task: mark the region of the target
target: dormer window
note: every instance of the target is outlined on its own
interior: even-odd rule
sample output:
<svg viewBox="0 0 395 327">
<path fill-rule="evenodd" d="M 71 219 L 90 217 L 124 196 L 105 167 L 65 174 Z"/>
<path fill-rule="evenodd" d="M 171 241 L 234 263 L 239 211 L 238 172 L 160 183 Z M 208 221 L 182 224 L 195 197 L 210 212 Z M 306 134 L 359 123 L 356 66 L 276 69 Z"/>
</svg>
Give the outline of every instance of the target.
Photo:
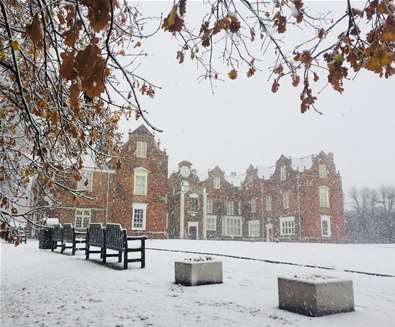
<svg viewBox="0 0 395 327">
<path fill-rule="evenodd" d="M 319 177 L 322 178 L 327 178 L 327 168 L 325 164 L 320 164 L 319 167 Z"/>
<path fill-rule="evenodd" d="M 135 153 L 137 157 L 142 158 L 146 158 L 147 156 L 147 144 L 146 142 L 138 141 L 136 143 L 136 151 Z"/>
<path fill-rule="evenodd" d="M 252 184 L 254 180 L 254 176 L 253 175 L 249 175 L 248 178 L 248 183 L 251 184 Z"/>
<path fill-rule="evenodd" d="M 288 192 L 284 192 L 282 195 L 283 209 L 289 209 L 289 192 L 287 191 Z"/>
<path fill-rule="evenodd" d="M 80 173 L 80 180 L 78 181 L 77 188 L 78 191 L 87 191 L 92 192 L 93 188 L 93 171 L 83 170 Z"/>
<path fill-rule="evenodd" d="M 213 184 L 213 188 L 216 189 L 220 189 L 220 177 L 214 177 Z"/>
<path fill-rule="evenodd" d="M 285 181 L 287 176 L 286 175 L 287 171 L 286 173 L 286 166 L 281 166 L 280 171 L 280 179 L 281 181 Z"/>
</svg>

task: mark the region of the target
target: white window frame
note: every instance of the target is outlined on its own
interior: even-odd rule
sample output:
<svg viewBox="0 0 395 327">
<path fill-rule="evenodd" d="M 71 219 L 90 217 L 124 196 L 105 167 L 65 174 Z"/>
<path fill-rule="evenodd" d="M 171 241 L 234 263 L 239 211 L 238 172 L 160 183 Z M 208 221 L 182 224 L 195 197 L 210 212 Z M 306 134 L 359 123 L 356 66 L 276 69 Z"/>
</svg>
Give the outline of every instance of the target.
<svg viewBox="0 0 395 327">
<path fill-rule="evenodd" d="M 285 181 L 287 177 L 287 173 L 286 166 L 284 165 L 280 167 L 280 179 L 281 181 Z"/>
<path fill-rule="evenodd" d="M 81 171 L 80 172 L 80 180 L 78 181 L 77 188 L 78 191 L 87 191 L 92 192 L 93 188 L 93 177 L 94 171 L 90 170 L 85 170 L 85 169 Z M 88 181 L 87 185 L 85 185 L 85 182 Z"/>
<path fill-rule="evenodd" d="M 207 215 L 206 218 L 206 231 L 216 231 L 217 229 L 217 217 L 214 215 Z"/>
<path fill-rule="evenodd" d="M 319 177 L 322 178 L 327 178 L 327 166 L 324 164 L 319 164 Z"/>
<path fill-rule="evenodd" d="M 250 202 L 251 213 L 256 213 L 256 199 L 251 199 Z"/>
<path fill-rule="evenodd" d="M 136 195 L 141 195 L 145 196 L 147 195 L 148 183 L 148 175 L 149 171 L 143 167 L 138 167 L 134 169 L 134 181 L 133 194 Z M 137 190 L 137 177 L 143 177 L 144 179 L 144 190 L 143 192 L 139 192 L 139 190 Z"/>
<path fill-rule="evenodd" d="M 213 212 L 213 200 L 211 199 L 207 199 L 206 206 L 206 211 L 208 214 L 212 214 Z"/>
<path fill-rule="evenodd" d="M 213 188 L 216 189 L 220 189 L 220 183 L 221 185 L 220 181 L 220 177 L 216 176 L 215 176 L 213 180 Z"/>
<path fill-rule="evenodd" d="M 135 153 L 136 157 L 141 158 L 146 158 L 147 156 L 147 142 L 141 141 L 137 141 L 136 144 L 136 149 Z"/>
<path fill-rule="evenodd" d="M 77 229 L 81 229 L 86 228 L 89 226 L 91 219 L 91 209 L 89 208 L 76 208 L 75 211 L 74 227 Z M 77 218 L 81 218 L 81 225 L 80 227 L 78 223 L 77 225 Z"/>
<path fill-rule="evenodd" d="M 132 206 L 132 222 L 131 229 L 134 230 L 145 230 L 146 228 L 147 210 L 147 203 L 133 203 Z M 143 212 L 143 217 L 142 226 L 140 227 L 135 227 L 135 210 L 142 210 Z"/>
<path fill-rule="evenodd" d="M 330 208 L 329 188 L 328 186 L 327 186 L 320 186 L 319 189 L 319 204 L 320 208 Z"/>
<path fill-rule="evenodd" d="M 291 236 L 295 235 L 295 217 L 291 216 L 292 217 L 281 217 L 279 218 L 280 228 L 280 235 L 283 236 Z"/>
<path fill-rule="evenodd" d="M 248 221 L 248 233 L 249 237 L 260 237 L 260 220 L 252 220 Z"/>
<path fill-rule="evenodd" d="M 331 217 L 327 215 L 321 215 L 321 236 L 324 237 L 331 237 Z M 324 223 L 327 223 L 327 233 L 324 233 L 324 229 L 323 227 Z"/>
<path fill-rule="evenodd" d="M 242 222 L 242 218 L 237 216 L 224 216 L 223 219 L 223 234 L 224 236 L 237 237 L 241 237 L 242 235 L 242 228 L 243 230 Z"/>
<path fill-rule="evenodd" d="M 232 201 L 227 201 L 226 204 L 226 214 L 230 216 L 233 216 L 234 214 L 234 202 Z"/>
<path fill-rule="evenodd" d="M 270 195 L 266 195 L 265 200 L 266 210 L 267 212 L 271 212 L 272 210 L 272 196 Z"/>
<path fill-rule="evenodd" d="M 283 209 L 289 209 L 289 191 L 287 191 L 282 193 L 282 197 Z"/>
</svg>

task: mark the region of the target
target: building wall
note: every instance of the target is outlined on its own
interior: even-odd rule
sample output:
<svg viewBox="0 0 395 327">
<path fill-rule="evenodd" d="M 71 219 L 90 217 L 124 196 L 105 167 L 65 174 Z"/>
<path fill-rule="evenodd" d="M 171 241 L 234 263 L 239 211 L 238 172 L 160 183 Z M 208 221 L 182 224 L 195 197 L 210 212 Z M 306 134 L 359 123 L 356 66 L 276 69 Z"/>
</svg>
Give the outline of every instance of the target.
<svg viewBox="0 0 395 327">
<path fill-rule="evenodd" d="M 128 230 L 128 234 L 145 234 L 152 238 L 167 238 L 167 228 L 166 224 L 168 183 L 167 177 L 168 171 L 168 158 L 166 152 L 161 150 L 155 140 L 154 136 L 142 125 L 129 135 L 128 141 L 123 145 L 120 155 L 122 159 L 120 167 L 116 167 L 118 159 L 109 162 L 106 169 L 90 168 L 84 168 L 93 172 L 93 179 L 92 192 L 83 192 L 89 199 L 83 197 L 75 198 L 68 192 L 60 190 L 56 195 L 57 201 L 61 204 L 61 208 L 54 211 L 53 216 L 59 218 L 62 223 L 75 223 L 75 208 L 91 208 L 91 222 L 112 223 L 119 223 Z M 133 203 L 146 203 L 146 224 L 144 230 L 136 230 L 132 225 Z M 147 173 L 147 190 L 146 195 L 134 195 L 134 178 L 136 168 L 145 169 Z M 147 146 L 146 158 L 136 157 L 136 149 L 137 141 L 146 142 Z M 77 181 L 70 181 L 68 186 L 76 190 Z"/>
<path fill-rule="evenodd" d="M 232 176 L 226 177 L 224 171 L 217 167 L 209 171 L 207 179 L 200 182 L 201 193 L 204 188 L 207 196 L 207 201 L 213 200 L 213 212 L 204 214 L 203 207 L 196 217 L 203 224 L 207 215 L 216 216 L 216 231 L 208 231 L 200 238 L 217 239 L 235 239 L 297 241 L 337 242 L 345 240 L 345 231 L 343 199 L 341 176 L 336 170 L 333 154 L 322 153 L 301 159 L 292 159 L 281 155 L 270 173 L 263 175 L 258 169 L 251 165 L 246 171 L 245 176 L 237 182 L 233 182 Z M 229 236 L 224 234 L 224 221 L 227 217 L 239 217 L 242 222 L 242 236 Z M 178 198 L 169 197 L 170 209 L 173 215 L 168 227 L 174 231 L 174 236 L 179 237 L 179 218 L 180 206 Z M 319 186 L 326 186 L 329 191 L 329 208 L 320 208 L 319 191 Z M 330 216 L 330 224 L 331 236 L 322 236 L 321 215 Z M 293 233 L 286 235 L 281 233 L 281 219 L 293 219 Z M 259 221 L 259 230 L 257 234 L 251 235 L 248 230 L 250 221 Z M 229 200 L 234 202 L 235 208 L 232 216 L 226 212 L 226 204 Z M 327 176 L 323 179 L 319 174 L 319 165 L 326 165 Z M 270 211 L 266 206 L 266 196 L 271 196 L 272 202 Z M 284 208 L 283 195 L 288 192 L 288 208 Z M 214 188 L 214 178 L 220 178 L 220 189 Z M 170 185 L 178 183 L 176 175 L 170 177 Z M 251 199 L 255 199 L 255 213 L 251 209 Z M 285 179 L 281 178 L 281 167 L 285 167 Z M 267 230 L 268 223 L 272 228 L 272 234 L 268 235 Z M 203 201 L 198 203 L 203 206 Z"/>
</svg>

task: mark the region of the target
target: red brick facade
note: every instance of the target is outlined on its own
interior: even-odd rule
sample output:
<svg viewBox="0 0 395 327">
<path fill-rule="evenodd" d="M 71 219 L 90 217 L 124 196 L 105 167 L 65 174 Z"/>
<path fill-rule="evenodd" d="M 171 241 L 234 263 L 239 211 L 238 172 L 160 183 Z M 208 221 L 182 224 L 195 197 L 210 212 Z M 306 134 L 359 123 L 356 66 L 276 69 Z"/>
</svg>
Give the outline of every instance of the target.
<svg viewBox="0 0 395 327">
<path fill-rule="evenodd" d="M 243 177 L 232 174 L 225 176 L 225 172 L 218 167 L 208 172 L 208 178 L 200 182 L 196 173 L 191 174 L 186 177 L 182 175 L 183 166 L 191 167 L 191 163 L 185 161 L 180 163 L 178 171 L 170 176 L 169 185 L 169 236 L 179 238 L 226 239 L 251 239 L 272 241 L 277 240 L 291 240 L 333 242 L 343 241 L 345 237 L 345 228 L 341 176 L 336 170 L 332 154 L 322 153 L 299 159 L 292 159 L 282 156 L 277 160 L 276 165 L 267 169 L 259 169 L 250 165 Z M 199 206 L 192 217 L 188 211 L 188 198 L 192 193 L 199 195 Z M 199 233 L 196 235 L 190 231 L 194 224 L 198 225 Z M 188 186 L 182 193 L 181 184 L 186 182 Z M 180 204 L 181 199 L 184 203 L 183 208 Z M 179 232 L 183 225 L 183 232 Z"/>
<path fill-rule="evenodd" d="M 93 173 L 92 185 L 86 185 L 89 190 L 83 194 L 93 199 L 80 198 L 76 199 L 68 192 L 60 192 L 55 196 L 61 204 L 61 208 L 56 210 L 54 214 L 62 223 L 66 222 L 73 223 L 78 227 L 85 227 L 89 222 L 109 222 L 120 223 L 123 227 L 128 229 L 129 234 L 145 234 L 152 238 L 163 238 L 167 237 L 166 219 L 167 215 L 168 169 L 168 155 L 160 149 L 153 135 L 142 125 L 129 135 L 128 141 L 123 145 L 121 153 L 122 164 L 119 169 L 115 169 L 115 163 L 110 162 L 107 169 L 83 168 L 88 175 Z M 70 185 L 75 189 L 79 186 L 75 183 Z M 81 224 L 81 217 L 86 220 Z"/>
</svg>

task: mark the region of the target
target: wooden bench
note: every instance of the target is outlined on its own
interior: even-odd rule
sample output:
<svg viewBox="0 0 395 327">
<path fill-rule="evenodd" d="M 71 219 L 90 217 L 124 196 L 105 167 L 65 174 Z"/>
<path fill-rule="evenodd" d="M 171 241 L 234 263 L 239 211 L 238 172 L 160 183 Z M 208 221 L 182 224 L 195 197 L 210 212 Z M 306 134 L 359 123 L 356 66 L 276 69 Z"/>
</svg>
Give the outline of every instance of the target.
<svg viewBox="0 0 395 327">
<path fill-rule="evenodd" d="M 100 257 L 102 258 L 103 251 L 104 247 L 104 229 L 102 224 L 94 223 L 90 223 L 88 230 L 87 228 L 86 241 L 85 253 L 86 255 L 86 260 L 88 260 L 90 256 L 90 254 L 101 253 Z M 101 249 L 99 250 L 91 250 L 90 247 L 98 247 Z"/>
<path fill-rule="evenodd" d="M 63 254 L 66 249 L 71 249 L 72 251 L 71 255 L 75 255 L 76 250 L 85 250 L 86 246 L 82 248 L 78 247 L 77 249 L 77 244 L 85 244 L 86 242 L 86 236 L 85 238 L 86 233 L 82 232 L 76 232 L 74 226 L 71 224 L 63 224 L 63 240 L 61 254 L 62 252 Z M 67 245 L 69 243 L 72 245 Z"/>
<path fill-rule="evenodd" d="M 106 263 L 106 259 L 109 257 L 118 257 L 118 262 L 122 262 L 122 252 L 123 254 L 123 265 L 124 269 L 128 269 L 128 263 L 133 262 L 141 262 L 141 268 L 145 268 L 145 244 L 146 236 L 128 236 L 126 229 L 122 229 L 121 224 L 107 224 L 105 228 L 100 224 L 90 224 L 87 234 L 86 245 L 86 260 L 88 260 L 91 253 L 99 253 L 103 263 Z M 140 247 L 129 247 L 128 241 L 140 241 Z M 140 252 L 139 258 L 129 258 L 129 252 Z M 90 250 L 91 246 L 100 248 L 100 250 Z M 117 251 L 119 253 L 108 253 L 107 250 Z"/>
<path fill-rule="evenodd" d="M 63 229 L 62 225 L 58 224 L 53 227 L 52 240 L 52 245 L 51 250 L 52 252 L 59 247 L 62 248 L 63 248 Z"/>
<path fill-rule="evenodd" d="M 116 256 L 107 254 L 107 248 L 118 252 L 118 262 L 121 262 L 122 251 L 123 253 L 123 263 L 124 269 L 128 269 L 128 262 L 141 262 L 141 268 L 145 268 L 145 244 L 146 236 L 128 236 L 126 229 L 122 229 L 121 224 L 107 224 L 105 232 L 105 247 L 103 253 L 103 262 L 105 262 L 107 256 Z M 128 241 L 140 241 L 140 247 L 129 247 Z M 129 258 L 128 254 L 132 252 L 140 252 L 139 258 Z"/>
</svg>

